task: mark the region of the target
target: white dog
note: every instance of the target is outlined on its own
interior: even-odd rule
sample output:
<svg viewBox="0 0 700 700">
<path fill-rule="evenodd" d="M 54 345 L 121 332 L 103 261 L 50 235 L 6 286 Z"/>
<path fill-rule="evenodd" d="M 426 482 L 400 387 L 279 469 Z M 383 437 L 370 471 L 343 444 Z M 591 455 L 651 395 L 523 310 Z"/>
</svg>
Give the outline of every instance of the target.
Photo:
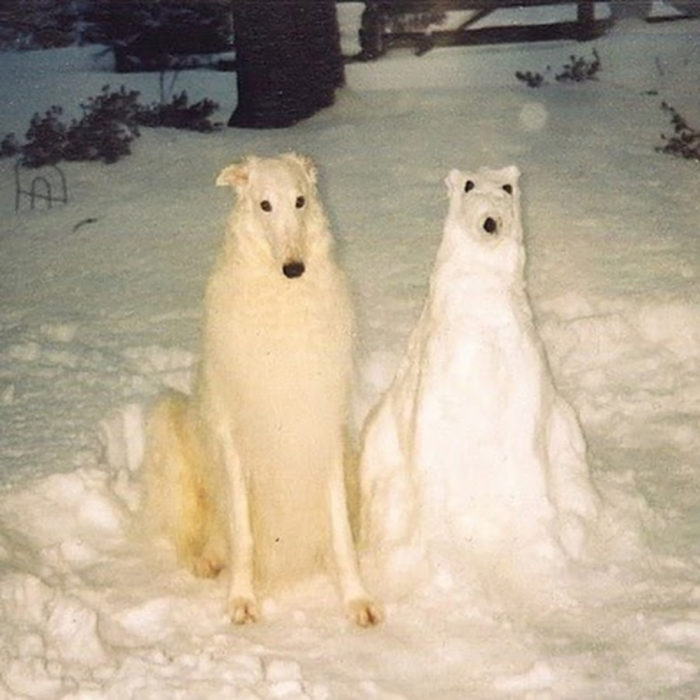
<svg viewBox="0 0 700 700">
<path fill-rule="evenodd" d="M 147 504 L 161 528 L 174 540 L 179 559 L 198 576 L 215 576 L 225 565 L 231 569 L 227 608 L 235 624 L 258 619 L 257 593 L 297 581 L 324 568 L 329 558 L 335 563 L 346 612 L 359 626 L 378 624 L 382 614 L 361 583 L 347 509 L 344 466 L 344 430 L 352 366 L 353 315 L 344 277 L 331 256 L 332 240 L 316 190 L 316 170 L 308 159 L 291 153 L 275 158 L 249 157 L 222 170 L 216 185 L 233 187 L 237 195 L 222 250 L 206 289 L 201 361 L 191 398 L 173 392 L 158 400 L 148 419 L 145 464 Z"/>
</svg>

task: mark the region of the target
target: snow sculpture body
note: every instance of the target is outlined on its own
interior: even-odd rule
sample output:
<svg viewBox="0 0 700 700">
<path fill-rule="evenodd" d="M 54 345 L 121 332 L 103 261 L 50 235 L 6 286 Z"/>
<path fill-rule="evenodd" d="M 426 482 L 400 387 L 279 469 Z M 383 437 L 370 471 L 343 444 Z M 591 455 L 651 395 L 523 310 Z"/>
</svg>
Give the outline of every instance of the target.
<svg viewBox="0 0 700 700">
<path fill-rule="evenodd" d="M 517 167 L 465 173 L 453 169 L 447 178 L 449 208 L 426 302 L 394 381 L 366 423 L 361 464 L 362 534 L 366 549 L 398 567 L 414 565 L 425 557 L 440 569 L 453 553 L 497 552 L 504 556 L 557 558 L 580 555 L 588 521 L 596 516 L 598 499 L 589 476 L 583 436 L 573 410 L 556 390 L 532 316 L 524 281 L 524 252 Z"/>
</svg>

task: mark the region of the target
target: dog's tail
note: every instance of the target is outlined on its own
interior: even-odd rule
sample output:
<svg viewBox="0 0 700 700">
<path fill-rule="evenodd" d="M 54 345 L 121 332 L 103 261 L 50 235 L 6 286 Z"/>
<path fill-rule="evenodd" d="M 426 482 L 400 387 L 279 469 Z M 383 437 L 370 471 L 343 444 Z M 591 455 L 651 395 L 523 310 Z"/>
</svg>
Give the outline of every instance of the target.
<svg viewBox="0 0 700 700">
<path fill-rule="evenodd" d="M 145 449 L 142 473 L 144 485 L 142 511 L 147 529 L 166 536 L 174 543 L 179 561 L 199 575 L 213 575 L 217 572 L 200 572 L 202 554 L 209 537 L 209 527 L 212 516 L 210 503 L 202 482 L 201 464 L 202 456 L 198 438 L 189 415 L 189 398 L 181 392 L 169 391 L 157 399 L 147 415 Z"/>
</svg>

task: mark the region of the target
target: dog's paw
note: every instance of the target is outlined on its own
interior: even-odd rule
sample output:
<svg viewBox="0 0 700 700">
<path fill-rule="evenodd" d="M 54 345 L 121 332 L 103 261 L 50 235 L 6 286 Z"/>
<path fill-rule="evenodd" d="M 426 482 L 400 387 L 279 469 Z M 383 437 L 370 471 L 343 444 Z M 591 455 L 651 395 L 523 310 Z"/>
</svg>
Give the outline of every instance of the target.
<svg viewBox="0 0 700 700">
<path fill-rule="evenodd" d="M 362 598 L 352 600 L 346 603 L 346 612 L 350 620 L 361 627 L 372 627 L 377 625 L 383 621 L 383 613 L 379 605 L 369 598 L 366 599 Z"/>
<path fill-rule="evenodd" d="M 229 612 L 231 620 L 234 624 L 240 625 L 252 623 L 258 621 L 258 614 L 257 605 L 254 599 L 245 597 L 236 597 L 229 601 Z"/>
</svg>

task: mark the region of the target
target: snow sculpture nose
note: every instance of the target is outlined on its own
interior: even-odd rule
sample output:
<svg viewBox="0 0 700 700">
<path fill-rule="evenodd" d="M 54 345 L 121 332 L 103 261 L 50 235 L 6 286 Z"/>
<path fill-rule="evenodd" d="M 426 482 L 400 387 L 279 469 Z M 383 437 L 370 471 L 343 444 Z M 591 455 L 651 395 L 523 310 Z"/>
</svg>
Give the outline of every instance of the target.
<svg viewBox="0 0 700 700">
<path fill-rule="evenodd" d="M 483 229 L 488 233 L 492 235 L 498 233 L 498 225 L 496 220 L 491 217 L 487 217 L 483 224 Z"/>
<path fill-rule="evenodd" d="M 301 261 L 289 261 L 283 265 L 282 269 L 283 273 L 286 277 L 290 279 L 297 278 L 303 275 L 305 271 L 305 264 Z"/>
</svg>

